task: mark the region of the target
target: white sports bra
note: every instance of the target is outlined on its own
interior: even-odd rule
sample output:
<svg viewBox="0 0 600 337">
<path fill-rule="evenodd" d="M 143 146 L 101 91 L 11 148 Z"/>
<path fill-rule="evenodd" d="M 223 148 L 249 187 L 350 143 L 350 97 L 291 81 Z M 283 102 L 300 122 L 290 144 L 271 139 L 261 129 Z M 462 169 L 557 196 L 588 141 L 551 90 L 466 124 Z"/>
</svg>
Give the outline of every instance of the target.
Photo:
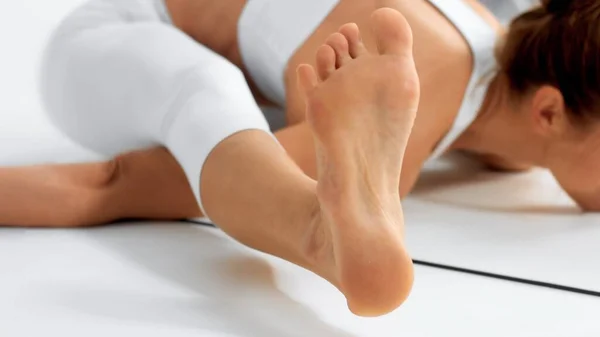
<svg viewBox="0 0 600 337">
<path fill-rule="evenodd" d="M 490 77 L 496 66 L 494 51 L 497 38 L 496 32 L 473 8 L 462 0 L 429 0 L 429 2 L 438 8 L 463 36 L 471 48 L 474 64 L 471 76 L 461 106 L 451 129 L 440 142 L 432 154 L 433 158 L 441 156 L 470 125 L 475 119 L 483 103 L 488 88 Z"/>
<path fill-rule="evenodd" d="M 285 93 L 284 74 L 288 62 L 296 50 L 313 32 L 338 3 L 340 0 L 249 0 L 241 16 L 238 27 L 238 40 L 243 61 L 257 86 L 266 97 L 283 107 L 285 103 Z M 462 104 L 452 127 L 433 152 L 432 157 L 437 157 L 444 153 L 475 119 L 482 105 L 489 83 L 486 78 L 495 68 L 494 46 L 497 38 L 494 30 L 473 8 L 462 0 L 427 0 L 432 4 L 452 23 L 463 36 L 471 48 L 474 60 L 474 68 Z"/>
</svg>

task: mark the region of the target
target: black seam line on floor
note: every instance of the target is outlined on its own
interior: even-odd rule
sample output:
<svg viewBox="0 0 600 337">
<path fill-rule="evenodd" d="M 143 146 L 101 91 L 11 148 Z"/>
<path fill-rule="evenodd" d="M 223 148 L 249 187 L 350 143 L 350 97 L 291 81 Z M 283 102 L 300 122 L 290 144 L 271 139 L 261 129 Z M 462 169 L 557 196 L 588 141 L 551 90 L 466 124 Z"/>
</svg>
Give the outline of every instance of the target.
<svg viewBox="0 0 600 337">
<path fill-rule="evenodd" d="M 440 269 L 462 273 L 474 275 L 483 277 L 497 279 L 517 283 L 552 289 L 584 295 L 596 297 L 600 297 L 600 292 L 578 288 L 571 287 L 550 283 L 525 279 L 480 271 L 434 263 L 418 260 L 413 260 L 414 264 L 432 268 Z"/>
<path fill-rule="evenodd" d="M 534 286 L 584 295 L 596 297 L 600 297 L 600 292 L 589 290 L 571 287 L 550 283 L 525 279 L 480 271 L 435 263 L 419 260 L 413 260 L 414 264 L 432 268 L 445 270 L 495 279 Z M 190 220 L 185 220 L 185 222 L 216 228 L 212 224 L 200 221 Z"/>
</svg>

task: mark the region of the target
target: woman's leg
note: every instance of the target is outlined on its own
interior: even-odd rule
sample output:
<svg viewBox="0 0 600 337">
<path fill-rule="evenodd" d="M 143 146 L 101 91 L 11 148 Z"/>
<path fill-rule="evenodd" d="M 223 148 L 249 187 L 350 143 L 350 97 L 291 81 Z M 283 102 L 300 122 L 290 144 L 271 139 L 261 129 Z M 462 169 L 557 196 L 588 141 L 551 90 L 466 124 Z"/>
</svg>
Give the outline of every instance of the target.
<svg viewBox="0 0 600 337">
<path fill-rule="evenodd" d="M 348 37 L 338 34 L 317 52 L 317 71 L 307 64 L 298 69 L 300 88 L 307 101 L 307 118 L 311 126 L 316 145 L 318 183 L 307 177 L 281 149 L 262 132 L 251 131 L 232 136 L 217 146 L 206 162 L 201 180 L 206 210 L 211 218 L 230 235 L 247 245 L 303 266 L 328 280 L 345 294 L 350 309 L 360 315 L 371 316 L 386 313 L 398 307 L 408 296 L 413 282 L 412 262 L 404 246 L 404 223 L 398 188 L 404 153 L 417 110 L 419 98 L 419 82 L 412 55 L 412 38 L 409 25 L 401 14 L 391 9 L 382 9 L 373 13 L 373 25 L 381 54 L 371 55 L 360 41 L 358 32 Z"/>
<path fill-rule="evenodd" d="M 94 0 L 79 9 L 66 20 L 56 32 L 47 50 L 42 69 L 42 95 L 51 120 L 68 136 L 82 145 L 108 156 L 115 156 L 123 152 L 165 145 L 175 157 L 185 172 L 191 188 L 201 205 L 200 174 L 205 161 L 216 145 L 230 136 L 245 130 L 260 130 L 272 137 L 265 119 L 248 90 L 241 72 L 222 57 L 195 42 L 180 31 L 160 21 L 151 2 L 104 0 Z"/>
<path fill-rule="evenodd" d="M 239 69 L 172 27 L 153 20 L 137 20 L 113 10 L 126 2 L 95 2 L 72 15 L 59 29 L 49 46 L 43 68 L 42 91 L 50 117 L 63 132 L 81 144 L 110 156 L 124 152 L 164 144 L 184 170 L 189 188 L 204 207 L 207 215 L 225 231 L 235 238 L 254 248 L 268 252 L 304 266 L 310 265 L 303 253 L 303 242 L 309 239 L 306 229 L 317 213 L 316 182 L 303 174 L 274 139 L 261 112 L 254 102 Z"/>
<path fill-rule="evenodd" d="M 412 284 L 412 268 L 402 242 L 402 215 L 397 188 L 403 152 L 414 115 L 418 86 L 410 53 L 409 27 L 397 12 L 380 11 L 374 16 L 383 56 L 359 55 L 338 55 L 349 64 L 336 72 L 334 62 L 320 62 L 321 84 L 314 89 L 316 78 L 307 67 L 301 69 L 302 86 L 309 96 L 310 116 L 317 141 L 319 157 L 319 184 L 302 173 L 273 139 L 260 125 L 235 132 L 224 139 L 215 140 L 200 113 L 205 112 L 238 116 L 243 120 L 254 111 L 242 76 L 207 54 L 179 32 L 156 23 L 112 24 L 102 28 L 83 29 L 75 34 L 62 36 L 51 65 L 55 66 L 45 84 L 48 104 L 56 122 L 70 136 L 85 145 L 111 153 L 162 143 L 168 146 L 186 172 L 190 187 L 202 201 L 207 214 L 226 232 L 247 245 L 303 266 L 324 277 L 344 292 L 352 309 L 359 314 L 374 315 L 392 310 L 405 299 Z M 320 53 L 334 56 L 332 47 L 323 47 Z M 218 143 L 208 151 L 201 149 L 214 142 Z M 219 73 L 207 72 L 205 68 L 220 69 Z M 224 85 L 221 76 L 228 78 Z"/>
<path fill-rule="evenodd" d="M 113 221 L 116 211 L 114 203 L 104 197 L 103 187 L 108 183 L 108 178 L 115 167 L 108 162 L 104 163 L 61 165 L 51 165 L 24 167 L 8 167 L 0 168 L 0 225 L 9 226 L 71 227 L 91 225 Z"/>
<path fill-rule="evenodd" d="M 0 167 L 0 226 L 39 227 L 77 227 L 101 225 L 124 219 L 175 220 L 202 217 L 202 215 L 187 180 L 184 172 L 168 150 L 162 147 L 130 152 L 104 162 L 77 164 L 51 165 L 42 165 L 26 167 Z"/>
<path fill-rule="evenodd" d="M 128 151 L 164 144 L 182 167 L 190 188 L 211 219 L 230 235 L 250 246 L 307 267 L 312 266 L 303 253 L 303 242 L 309 239 L 307 228 L 317 212 L 316 182 L 303 174 L 274 139 L 261 112 L 254 102 L 239 69 L 174 28 L 156 21 L 130 21 L 109 7 L 83 7 L 70 17 L 59 29 L 49 46 L 43 68 L 42 91 L 50 117 L 63 132 L 79 143 L 109 156 Z M 102 5 L 107 2 L 91 2 Z"/>
</svg>

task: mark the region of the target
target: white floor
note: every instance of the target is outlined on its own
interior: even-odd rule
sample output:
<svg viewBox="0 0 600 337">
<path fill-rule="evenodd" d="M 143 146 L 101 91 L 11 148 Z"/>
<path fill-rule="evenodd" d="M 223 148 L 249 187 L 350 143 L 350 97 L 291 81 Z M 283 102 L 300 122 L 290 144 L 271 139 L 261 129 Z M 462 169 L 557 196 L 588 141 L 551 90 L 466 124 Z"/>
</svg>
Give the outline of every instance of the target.
<svg viewBox="0 0 600 337">
<path fill-rule="evenodd" d="M 159 224 L 135 224 L 83 230 L 52 230 L 0 229 L 0 336 L 15 337 L 59 336 L 221 336 L 238 337 L 303 336 L 326 337 L 406 336 L 523 337 L 600 337 L 600 298 L 592 297 L 418 266 L 415 291 L 406 305 L 395 313 L 378 319 L 359 319 L 349 313 L 340 294 L 315 276 L 282 261 L 250 251 L 228 239 L 219 230 L 186 224 L 163 223 Z M 406 202 L 408 243 L 415 258 L 467 268 L 600 291 L 600 217 L 581 214 L 544 171 L 521 175 L 498 175 L 471 171 L 462 166 L 460 170 L 448 170 L 442 162 L 431 165 L 413 196 Z M 79 0 L 22 0 L 0 2 L 0 165 L 91 160 L 97 157 L 67 141 L 51 128 L 41 113 L 35 90 L 35 70 L 42 44 L 53 24 Z"/>
<path fill-rule="evenodd" d="M 0 322 L 0 336 L 44 336 L 213 336 L 250 337 L 288 336 L 307 337 L 465 336 L 510 337 L 592 337 L 600 335 L 600 299 L 418 267 L 415 293 L 401 310 L 380 319 L 360 319 L 352 316 L 345 308 L 343 298 L 327 284 L 311 274 L 281 261 L 248 251 L 213 229 L 177 224 L 158 224 L 75 231 L 0 230 Z"/>
<path fill-rule="evenodd" d="M 600 292 L 600 214 L 583 214 L 561 189 L 548 172 L 537 170 L 523 174 L 506 174 L 485 172 L 456 161 L 430 163 L 413 195 L 404 204 L 406 214 L 408 243 L 414 258 L 454 266 Z M 444 167 L 451 163 L 455 164 L 453 168 Z"/>
</svg>

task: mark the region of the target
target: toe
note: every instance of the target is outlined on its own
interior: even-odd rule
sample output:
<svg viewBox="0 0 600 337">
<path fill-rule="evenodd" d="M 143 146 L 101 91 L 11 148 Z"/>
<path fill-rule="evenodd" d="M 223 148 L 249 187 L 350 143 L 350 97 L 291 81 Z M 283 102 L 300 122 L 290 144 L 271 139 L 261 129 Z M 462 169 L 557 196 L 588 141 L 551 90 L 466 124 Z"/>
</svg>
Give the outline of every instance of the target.
<svg viewBox="0 0 600 337">
<path fill-rule="evenodd" d="M 376 38 L 378 49 L 381 54 L 395 55 L 412 57 L 412 48 L 413 42 L 412 31 L 410 26 L 402 14 L 396 10 L 389 8 L 382 8 L 375 11 L 372 15 L 371 20 L 374 34 Z"/>
<path fill-rule="evenodd" d="M 306 64 L 302 64 L 298 66 L 297 71 L 298 88 L 303 96 L 306 97 L 310 91 L 311 91 L 317 86 L 318 82 L 317 75 L 314 68 L 310 65 Z"/>
<path fill-rule="evenodd" d="M 331 74 L 335 71 L 336 67 L 336 54 L 334 50 L 331 46 L 327 45 L 322 45 L 318 50 L 316 56 L 317 72 L 321 81 L 327 80 Z"/>
<path fill-rule="evenodd" d="M 336 67 L 339 68 L 343 66 L 352 60 L 350 56 L 349 47 L 349 43 L 345 36 L 340 33 L 335 33 L 330 35 L 326 42 L 326 44 L 330 46 L 335 51 L 336 59 Z"/>
<path fill-rule="evenodd" d="M 355 58 L 359 57 L 368 53 L 368 52 L 362 41 L 359 28 L 357 24 L 353 23 L 348 24 L 344 25 L 340 28 L 339 32 L 346 37 L 349 45 L 349 50 L 351 57 Z"/>
</svg>

